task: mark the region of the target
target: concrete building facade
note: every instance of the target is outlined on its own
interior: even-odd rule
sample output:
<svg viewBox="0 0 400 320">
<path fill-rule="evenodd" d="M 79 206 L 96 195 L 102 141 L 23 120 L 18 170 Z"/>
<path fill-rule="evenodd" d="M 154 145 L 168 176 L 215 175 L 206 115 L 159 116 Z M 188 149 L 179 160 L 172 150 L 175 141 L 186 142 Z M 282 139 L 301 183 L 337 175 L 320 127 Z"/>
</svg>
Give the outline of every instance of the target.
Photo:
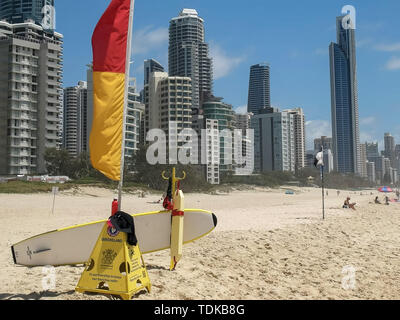
<svg viewBox="0 0 400 320">
<path fill-rule="evenodd" d="M 44 159 L 44 155 L 47 148 L 59 148 L 61 144 L 61 135 L 60 116 L 62 112 L 62 86 L 63 36 L 58 33 L 48 33 L 40 26 L 31 21 L 15 24 L 0 21 L 0 170 L 0 174 L 18 175 L 25 174 L 39 174 L 46 173 L 46 165 Z"/>
</svg>

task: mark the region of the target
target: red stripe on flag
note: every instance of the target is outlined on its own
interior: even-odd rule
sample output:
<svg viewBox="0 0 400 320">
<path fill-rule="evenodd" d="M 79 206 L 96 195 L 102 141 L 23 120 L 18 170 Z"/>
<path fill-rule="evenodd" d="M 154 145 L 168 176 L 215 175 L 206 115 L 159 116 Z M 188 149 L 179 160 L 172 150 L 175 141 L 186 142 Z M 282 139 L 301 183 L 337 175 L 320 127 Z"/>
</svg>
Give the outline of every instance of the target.
<svg viewBox="0 0 400 320">
<path fill-rule="evenodd" d="M 110 4 L 99 21 L 95 29 L 92 37 L 93 57 L 93 72 L 104 72 L 125 73 L 126 59 L 127 40 L 129 24 L 130 0 L 113 0 Z"/>
</svg>

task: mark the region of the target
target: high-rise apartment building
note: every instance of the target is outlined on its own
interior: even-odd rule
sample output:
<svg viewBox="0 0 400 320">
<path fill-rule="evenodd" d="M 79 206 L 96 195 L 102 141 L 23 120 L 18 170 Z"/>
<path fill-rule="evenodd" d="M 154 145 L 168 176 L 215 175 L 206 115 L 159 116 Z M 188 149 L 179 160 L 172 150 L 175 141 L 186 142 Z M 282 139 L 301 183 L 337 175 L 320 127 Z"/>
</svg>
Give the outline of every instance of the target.
<svg viewBox="0 0 400 320">
<path fill-rule="evenodd" d="M 214 97 L 209 97 L 208 101 L 204 102 L 202 107 L 205 120 L 206 119 L 217 120 L 218 124 L 218 128 L 220 132 L 226 130 L 232 133 L 235 128 L 236 124 L 236 117 L 232 105 L 225 103 L 222 98 Z M 220 172 L 233 171 L 233 158 L 231 164 L 230 161 L 226 155 L 227 154 L 233 155 L 234 149 L 233 141 L 229 144 L 229 140 L 221 136 L 220 139 Z"/>
<path fill-rule="evenodd" d="M 336 18 L 337 32 L 337 43 L 331 43 L 329 48 L 330 56 L 331 107 L 332 117 L 332 128 L 333 148 L 335 167 L 340 173 L 353 173 L 360 174 L 360 167 L 361 163 L 360 154 L 359 114 L 358 101 L 357 81 L 356 58 L 356 51 L 355 30 L 349 25 L 343 23 L 344 17 L 341 16 Z"/>
<path fill-rule="evenodd" d="M 207 157 L 207 163 L 205 167 L 206 171 L 206 179 L 208 183 L 216 185 L 220 183 L 220 144 L 219 127 L 219 123 L 217 119 L 205 119 L 206 141 L 205 146 L 205 150 Z"/>
<path fill-rule="evenodd" d="M 374 162 L 369 162 L 368 160 L 367 165 L 367 172 L 368 180 L 373 183 L 377 182 L 376 181 L 376 177 L 375 164 Z"/>
<path fill-rule="evenodd" d="M 289 171 L 294 172 L 296 164 L 294 119 L 294 115 L 287 111 L 280 112 L 271 108 L 261 109 L 261 113 L 254 115 L 251 120 L 251 128 L 254 129 L 254 164 L 256 172 L 279 171 Z"/>
<path fill-rule="evenodd" d="M 236 128 L 242 130 L 243 134 L 245 134 L 247 129 L 251 128 L 250 127 L 251 122 L 251 118 L 252 114 L 248 113 L 244 114 L 236 114 Z"/>
<path fill-rule="evenodd" d="M 44 155 L 47 148 L 59 148 L 61 143 L 60 134 L 62 130 L 60 124 L 60 115 L 62 111 L 62 74 L 63 36 L 56 32 L 45 32 L 42 27 L 32 21 L 16 24 L 0 21 L 0 174 L 37 174 L 46 173 Z M 5 7 L 2 0 L 2 11 Z"/>
<path fill-rule="evenodd" d="M 212 83 L 213 79 L 212 64 L 212 60 L 209 56 L 209 46 L 205 41 L 204 20 L 200 18 L 197 11 L 193 9 L 183 9 L 178 17 L 171 19 L 169 27 L 169 76 L 186 77 L 191 78 L 192 84 L 192 103 L 193 109 L 197 109 L 201 107 L 203 103 L 212 92 Z"/>
<path fill-rule="evenodd" d="M 395 144 L 395 140 L 393 136 L 389 133 L 385 133 L 384 136 L 384 148 L 385 146 L 384 155 L 389 159 L 394 167 L 396 155 L 395 154 L 395 149 L 396 145 Z"/>
<path fill-rule="evenodd" d="M 143 137 L 142 126 L 144 122 L 144 118 L 145 106 L 140 100 L 140 94 L 136 92 L 136 79 L 132 78 L 131 77 L 130 82 L 128 89 L 128 99 L 126 115 L 125 142 L 125 157 L 132 157 L 139 149 L 140 144 L 142 143 Z"/>
<path fill-rule="evenodd" d="M 286 111 L 293 116 L 294 131 L 295 155 L 295 166 L 296 170 L 300 170 L 306 166 L 306 145 L 305 122 L 305 116 L 302 108 L 294 108 Z"/>
<path fill-rule="evenodd" d="M 253 65 L 250 69 L 249 90 L 248 97 L 248 113 L 259 114 L 262 109 L 269 108 L 271 107 L 270 82 L 270 65 L 266 63 L 261 64 Z"/>
<path fill-rule="evenodd" d="M 87 83 L 84 81 L 80 81 L 77 86 L 65 88 L 64 91 L 63 106 L 64 104 L 63 113 L 63 118 L 64 122 L 63 131 L 63 148 L 67 150 L 70 156 L 75 157 L 79 156 L 82 153 L 88 151 L 88 129 L 87 125 L 88 121 L 88 96 Z"/>
<path fill-rule="evenodd" d="M 369 143 L 367 142 L 365 143 L 366 147 L 366 152 L 367 158 L 374 157 L 378 157 L 380 156 L 379 152 L 378 143 Z"/>
<path fill-rule="evenodd" d="M 153 72 L 150 77 L 149 84 L 144 87 L 145 115 L 145 134 L 152 129 L 162 129 L 168 136 L 171 122 L 175 122 L 179 131 L 186 128 L 191 128 L 192 120 L 192 82 L 190 78 L 186 77 L 173 77 L 164 72 Z"/>
<path fill-rule="evenodd" d="M 367 165 L 368 162 L 367 157 L 366 144 L 360 144 L 360 176 L 364 178 L 368 178 Z"/>
<path fill-rule="evenodd" d="M 157 61 L 153 59 L 149 59 L 144 61 L 144 85 L 146 85 L 149 83 L 150 77 L 153 72 L 163 72 L 165 71 L 163 66 Z"/>
<path fill-rule="evenodd" d="M 324 150 L 329 150 L 327 149 L 333 150 L 332 138 L 324 136 L 321 136 L 321 138 L 318 138 L 314 139 L 314 152 L 318 152 L 321 151 L 322 146 Z"/>
<path fill-rule="evenodd" d="M 41 25 L 43 21 L 44 17 L 45 10 L 49 8 L 45 8 L 46 5 L 54 7 L 54 0 L 1 0 L 0 5 L 0 20 L 4 20 L 8 22 L 13 24 L 26 22 L 29 19 L 33 20 L 37 25 Z"/>
</svg>

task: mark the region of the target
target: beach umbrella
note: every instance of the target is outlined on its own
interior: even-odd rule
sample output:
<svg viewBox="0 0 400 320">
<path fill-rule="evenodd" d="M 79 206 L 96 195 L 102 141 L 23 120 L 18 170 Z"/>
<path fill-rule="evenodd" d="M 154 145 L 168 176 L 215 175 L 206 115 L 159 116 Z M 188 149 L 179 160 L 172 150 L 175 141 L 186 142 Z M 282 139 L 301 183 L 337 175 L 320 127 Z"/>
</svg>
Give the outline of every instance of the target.
<svg viewBox="0 0 400 320">
<path fill-rule="evenodd" d="M 393 191 L 390 187 L 384 186 L 386 187 L 382 187 L 378 189 L 379 192 L 388 193 L 394 192 Z"/>
</svg>

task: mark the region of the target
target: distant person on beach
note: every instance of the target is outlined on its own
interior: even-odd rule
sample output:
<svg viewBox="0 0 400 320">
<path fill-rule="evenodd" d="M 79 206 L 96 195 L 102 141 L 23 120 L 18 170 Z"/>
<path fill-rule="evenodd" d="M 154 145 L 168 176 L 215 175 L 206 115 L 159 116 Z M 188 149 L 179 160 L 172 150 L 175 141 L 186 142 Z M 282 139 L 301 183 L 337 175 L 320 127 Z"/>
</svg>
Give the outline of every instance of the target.
<svg viewBox="0 0 400 320">
<path fill-rule="evenodd" d="M 400 200 L 400 192 L 398 189 L 396 192 L 397 199 Z"/>
<path fill-rule="evenodd" d="M 375 199 L 375 204 L 381 204 L 381 201 L 380 203 L 379 198 L 377 195 Z"/>
<path fill-rule="evenodd" d="M 389 205 L 389 197 L 387 196 L 385 196 L 385 205 Z"/>
<path fill-rule="evenodd" d="M 355 205 L 357 204 L 355 203 L 350 203 L 351 198 L 349 197 L 348 196 L 344 203 L 343 208 L 356 210 Z"/>
</svg>

